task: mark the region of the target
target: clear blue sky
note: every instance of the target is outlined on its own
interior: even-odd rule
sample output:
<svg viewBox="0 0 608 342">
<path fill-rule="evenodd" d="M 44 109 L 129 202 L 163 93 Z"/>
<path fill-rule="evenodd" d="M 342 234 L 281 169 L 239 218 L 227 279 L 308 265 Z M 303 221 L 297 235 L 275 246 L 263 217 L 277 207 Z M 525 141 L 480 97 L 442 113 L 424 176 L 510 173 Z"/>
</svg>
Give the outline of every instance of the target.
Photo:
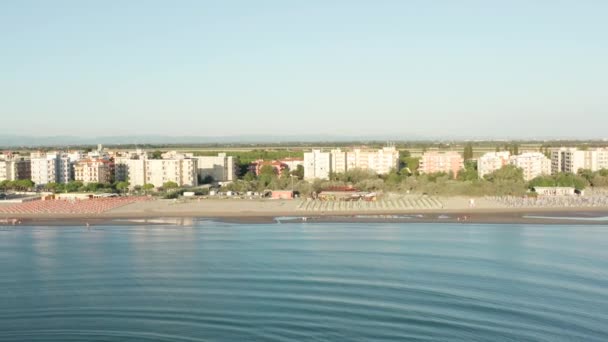
<svg viewBox="0 0 608 342">
<path fill-rule="evenodd" d="M 461 136 L 535 137 L 544 136 L 608 137 L 608 1 L 531 1 L 408 1 L 404 0 L 210 1 L 45 1 L 9 0 L 0 2 L 0 111 L 3 133 L 42 135 L 68 134 L 85 135 L 165 134 L 169 135 L 308 134 L 430 136 L 456 135 Z"/>
</svg>

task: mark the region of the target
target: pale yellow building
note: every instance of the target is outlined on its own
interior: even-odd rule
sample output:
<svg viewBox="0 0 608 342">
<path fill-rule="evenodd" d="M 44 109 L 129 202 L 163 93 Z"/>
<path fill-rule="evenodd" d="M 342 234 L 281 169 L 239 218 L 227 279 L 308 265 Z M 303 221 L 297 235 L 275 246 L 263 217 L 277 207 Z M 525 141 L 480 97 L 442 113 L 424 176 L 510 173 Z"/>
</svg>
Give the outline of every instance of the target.
<svg viewBox="0 0 608 342">
<path fill-rule="evenodd" d="M 74 166 L 74 173 L 76 181 L 80 181 L 85 184 L 92 183 L 111 183 L 111 172 L 110 163 L 108 160 L 100 159 L 86 159 L 77 162 Z"/>
</svg>

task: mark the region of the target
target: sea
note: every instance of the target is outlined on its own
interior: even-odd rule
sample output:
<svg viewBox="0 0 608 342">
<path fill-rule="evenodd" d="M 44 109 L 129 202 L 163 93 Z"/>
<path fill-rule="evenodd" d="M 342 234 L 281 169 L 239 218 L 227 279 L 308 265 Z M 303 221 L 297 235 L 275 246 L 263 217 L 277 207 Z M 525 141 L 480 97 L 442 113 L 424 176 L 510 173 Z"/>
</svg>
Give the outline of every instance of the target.
<svg viewBox="0 0 608 342">
<path fill-rule="evenodd" d="M 279 224 L 247 224 L 196 220 L 184 225 L 142 223 L 90 226 L 0 226 L 0 341 L 547 341 L 608 341 L 608 226 L 596 225 L 455 224 L 283 222 Z"/>
</svg>

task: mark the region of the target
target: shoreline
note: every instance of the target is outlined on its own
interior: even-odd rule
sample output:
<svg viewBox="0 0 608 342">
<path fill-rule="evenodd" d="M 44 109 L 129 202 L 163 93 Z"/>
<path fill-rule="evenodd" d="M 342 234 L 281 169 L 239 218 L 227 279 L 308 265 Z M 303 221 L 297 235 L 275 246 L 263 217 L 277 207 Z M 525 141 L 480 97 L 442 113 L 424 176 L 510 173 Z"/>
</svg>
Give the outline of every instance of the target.
<svg viewBox="0 0 608 342">
<path fill-rule="evenodd" d="M 0 214 L 0 226 L 13 226 L 11 220 L 16 219 L 21 222 L 16 226 L 32 226 L 36 225 L 53 226 L 82 226 L 88 224 L 101 226 L 116 225 L 166 225 L 187 226 L 198 220 L 206 220 L 229 223 L 245 224 L 292 223 L 329 223 L 333 222 L 350 223 L 446 223 L 513 224 L 589 225 L 608 225 L 608 208 L 540 208 L 474 209 L 467 210 L 457 209 L 434 209 L 410 211 L 327 212 L 277 211 L 219 211 L 215 212 L 183 211 L 177 212 L 158 210 L 152 211 L 110 212 L 98 214 Z"/>
</svg>

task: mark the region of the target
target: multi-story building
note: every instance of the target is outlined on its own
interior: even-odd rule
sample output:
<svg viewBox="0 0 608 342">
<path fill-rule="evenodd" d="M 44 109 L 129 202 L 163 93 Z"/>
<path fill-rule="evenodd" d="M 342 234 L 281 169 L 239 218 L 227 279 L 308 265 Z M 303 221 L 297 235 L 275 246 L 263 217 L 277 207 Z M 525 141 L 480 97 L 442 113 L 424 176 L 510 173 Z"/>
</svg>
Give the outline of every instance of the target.
<svg viewBox="0 0 608 342">
<path fill-rule="evenodd" d="M 598 148 L 586 150 L 580 150 L 576 148 L 559 148 L 551 151 L 551 172 L 554 174 L 562 172 L 569 173 L 577 173 L 580 169 L 585 169 L 593 171 L 597 171 L 601 169 L 608 169 L 608 149 L 604 148 Z"/>
<path fill-rule="evenodd" d="M 487 153 L 480 157 L 477 162 L 478 167 L 478 173 L 480 178 L 483 178 L 484 176 L 502 168 L 504 166 L 509 164 L 510 152 L 508 151 L 504 151 L 502 152 L 493 152 Z"/>
<path fill-rule="evenodd" d="M 332 172 L 331 165 L 332 156 L 330 152 L 323 152 L 320 150 L 313 150 L 312 152 L 308 152 L 304 153 L 304 179 L 308 180 L 321 179 L 329 179 L 330 173 Z"/>
<path fill-rule="evenodd" d="M 551 161 L 543 154 L 539 152 L 530 152 L 517 155 L 511 156 L 509 162 L 510 164 L 520 168 L 523 170 L 524 180 L 527 181 L 542 175 L 549 175 L 551 172 Z"/>
<path fill-rule="evenodd" d="M 111 183 L 111 174 L 110 161 L 103 159 L 86 159 L 78 161 L 74 166 L 75 172 L 75 180 L 83 182 L 84 184 L 91 183 Z"/>
<path fill-rule="evenodd" d="M 116 157 L 114 161 L 115 164 L 114 169 L 115 181 L 128 181 L 131 187 L 142 186 L 146 184 L 146 179 L 145 158 L 139 158 L 139 156 L 124 156 L 120 157 Z"/>
<path fill-rule="evenodd" d="M 367 151 L 368 165 L 368 169 L 373 171 L 378 174 L 387 174 L 391 172 L 391 170 L 399 171 L 399 151 L 393 146 L 388 146 L 390 147 L 385 147 L 376 151 Z"/>
<path fill-rule="evenodd" d="M 347 159 L 347 152 L 342 150 L 338 148 L 339 149 L 334 149 L 330 151 L 331 157 L 331 168 L 332 172 L 337 173 L 344 173 L 348 170 Z"/>
<path fill-rule="evenodd" d="M 378 174 L 387 174 L 392 170 L 398 170 L 399 166 L 399 152 L 392 146 L 376 150 L 372 150 L 356 148 L 349 151 L 344 151 L 338 148 L 334 149 L 329 152 L 322 152 L 319 150 L 314 150 L 304 155 L 304 159 L 305 179 L 314 179 L 316 178 L 327 179 L 330 173 L 343 173 L 353 169 L 357 169 L 368 170 Z"/>
<path fill-rule="evenodd" d="M 29 179 L 31 178 L 31 164 L 29 159 L 17 155 L 9 154 L 4 155 L 0 155 L 0 181 L 7 180 L 12 181 L 16 180 Z"/>
<path fill-rule="evenodd" d="M 50 183 L 67 183 L 74 179 L 73 174 L 73 161 L 69 154 L 57 152 L 50 152 L 46 153 L 42 152 L 36 152 L 31 154 L 31 180 L 37 185 L 44 185 Z"/>
<path fill-rule="evenodd" d="M 181 159 L 145 159 L 145 184 L 152 184 L 156 187 L 160 187 L 167 182 L 174 182 L 178 184 L 178 186 L 194 186 L 198 185 L 196 159 L 190 159 L 185 158 Z"/>
<path fill-rule="evenodd" d="M 425 174 L 443 172 L 451 174 L 455 177 L 464 167 L 464 161 L 463 156 L 459 153 L 454 151 L 442 152 L 434 151 L 424 152 L 420 160 L 419 172 Z"/>
<path fill-rule="evenodd" d="M 373 171 L 378 174 L 387 174 L 392 170 L 398 170 L 399 166 L 399 152 L 392 146 L 391 146 L 376 150 L 369 150 L 356 148 L 346 153 L 346 170 L 352 169 L 354 168 Z"/>
<path fill-rule="evenodd" d="M 227 182 L 236 180 L 238 176 L 238 157 L 228 156 L 224 153 L 220 153 L 216 156 L 206 156 L 192 157 L 197 163 L 197 171 L 199 179 L 203 179 L 210 176 L 214 181 L 223 182 Z"/>
</svg>

